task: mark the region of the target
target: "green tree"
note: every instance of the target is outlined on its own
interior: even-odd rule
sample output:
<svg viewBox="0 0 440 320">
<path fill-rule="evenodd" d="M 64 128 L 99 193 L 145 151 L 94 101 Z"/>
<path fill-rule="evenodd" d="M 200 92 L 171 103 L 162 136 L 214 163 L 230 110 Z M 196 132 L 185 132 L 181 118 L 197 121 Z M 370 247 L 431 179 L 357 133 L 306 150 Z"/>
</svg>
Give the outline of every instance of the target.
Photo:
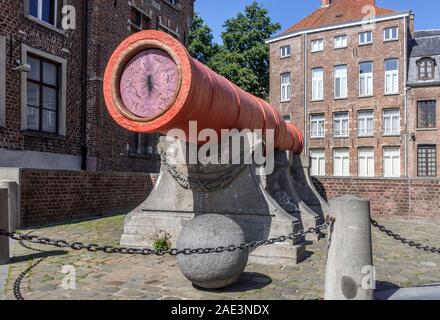
<svg viewBox="0 0 440 320">
<path fill-rule="evenodd" d="M 213 39 L 212 30 L 207 26 L 205 22 L 198 13 L 195 13 L 189 36 L 189 40 L 190 44 L 188 49 L 191 55 L 196 59 L 205 64 L 209 64 L 209 63 L 213 56 L 217 53 L 219 49 L 218 45 L 213 43 Z"/>
<path fill-rule="evenodd" d="M 260 5 L 257 1 L 253 1 L 253 3 L 245 7 L 244 13 L 240 13 L 235 17 L 227 20 L 224 25 L 225 31 L 222 33 L 223 45 L 208 63 L 210 67 L 250 93 L 263 98 L 267 98 L 269 93 L 269 47 L 264 42 L 282 27 L 277 23 L 272 23 L 271 19 L 268 15 L 268 11 Z"/>
</svg>

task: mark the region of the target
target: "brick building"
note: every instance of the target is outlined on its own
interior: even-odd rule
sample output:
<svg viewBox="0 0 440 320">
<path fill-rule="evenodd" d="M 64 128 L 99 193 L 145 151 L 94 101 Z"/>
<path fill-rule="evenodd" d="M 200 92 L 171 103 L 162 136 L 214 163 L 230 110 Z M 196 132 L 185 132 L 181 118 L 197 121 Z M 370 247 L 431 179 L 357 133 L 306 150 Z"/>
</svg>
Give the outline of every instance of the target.
<svg viewBox="0 0 440 320">
<path fill-rule="evenodd" d="M 370 178 L 374 177 L 397 178 L 402 177 L 435 176 L 440 174 L 435 161 L 439 156 L 435 146 L 440 143 L 435 120 L 435 102 L 440 94 L 437 62 L 438 47 L 432 33 L 414 32 L 414 15 L 410 12 L 398 12 L 378 7 L 374 0 L 322 0 L 320 8 L 278 36 L 269 40 L 271 61 L 271 103 L 279 108 L 287 120 L 296 122 L 305 133 L 306 147 L 304 151 L 312 157 L 312 174 L 316 176 L 344 176 Z M 434 78 L 428 80 L 419 76 L 419 68 Z M 428 128 L 417 126 L 417 121 L 422 124 Z M 417 120 L 417 115 L 425 118 Z"/>
<path fill-rule="evenodd" d="M 74 0 L 0 0 L 0 167 L 99 171 L 156 172 L 159 164 L 155 159 L 155 136 L 132 134 L 117 126 L 107 113 L 102 94 L 102 76 L 108 60 L 116 46 L 131 33 L 146 29 L 159 29 L 171 34 L 186 44 L 194 10 L 194 0 L 134 0 L 130 1 Z M 75 24 L 72 29 L 65 28 L 62 23 L 72 13 Z"/>
<path fill-rule="evenodd" d="M 10 199 L 15 199 L 14 211 L 10 213 L 17 226 L 25 226 L 95 215 L 129 212 L 143 202 L 153 187 L 156 176 L 148 173 L 158 172 L 160 164 L 157 160 L 156 144 L 157 136 L 131 133 L 119 127 L 110 117 L 105 106 L 102 91 L 102 77 L 109 57 L 120 42 L 132 33 L 145 29 L 159 29 L 171 34 L 186 44 L 194 10 L 194 0 L 137 0 L 125 1 L 79 0 L 0 0 L 0 184 L 10 180 L 17 188 L 10 188 Z"/>
</svg>

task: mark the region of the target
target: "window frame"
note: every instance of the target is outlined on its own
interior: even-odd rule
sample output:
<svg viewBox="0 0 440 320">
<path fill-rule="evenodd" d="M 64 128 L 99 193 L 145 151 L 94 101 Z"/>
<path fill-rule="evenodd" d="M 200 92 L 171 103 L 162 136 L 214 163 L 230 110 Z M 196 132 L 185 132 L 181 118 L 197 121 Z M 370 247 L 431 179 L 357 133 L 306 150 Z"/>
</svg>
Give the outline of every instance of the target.
<svg viewBox="0 0 440 320">
<path fill-rule="evenodd" d="M 338 100 L 339 99 L 347 99 L 348 97 L 348 65 L 344 64 L 346 65 L 338 65 L 334 66 L 333 72 L 334 84 L 334 89 L 333 87 L 334 93 L 334 99 Z M 340 67 L 345 67 L 345 90 L 345 95 L 337 96 L 336 93 L 337 92 L 336 87 L 337 89 L 336 80 L 339 79 L 344 79 L 344 78 L 337 78 L 336 76 L 336 72 L 338 68 L 342 68 Z M 343 92 L 343 87 L 340 82 L 341 87 L 339 91 L 342 92 Z"/>
<path fill-rule="evenodd" d="M 59 94 L 59 109 L 57 121 L 57 134 L 48 134 L 56 137 L 56 135 L 64 137 L 66 136 L 66 126 L 67 104 L 67 60 L 40 50 L 36 49 L 22 43 L 21 54 L 21 60 L 23 64 L 27 64 L 27 59 L 28 55 L 33 55 L 49 61 L 56 64 L 59 64 L 59 85 L 60 89 Z M 21 130 L 25 132 L 30 131 L 27 126 L 27 87 L 28 81 L 26 72 L 22 72 L 20 77 L 21 87 Z"/>
<path fill-rule="evenodd" d="M 386 108 L 388 109 L 383 109 L 382 116 L 383 126 L 382 124 L 383 130 L 383 135 L 386 136 L 400 136 L 401 132 L 401 125 L 402 117 L 400 108 Z M 398 131 L 394 131 L 393 123 L 394 121 L 394 116 L 393 114 L 389 115 L 386 115 L 386 113 L 391 113 L 394 111 L 398 111 L 399 113 L 399 122 L 398 120 L 399 126 Z M 386 117 L 390 117 L 391 123 L 391 131 L 386 131 L 385 121 Z"/>
<path fill-rule="evenodd" d="M 399 80 L 400 82 L 400 76 L 399 72 L 400 64 L 400 60 L 397 58 L 389 58 L 384 61 L 384 87 L 385 95 L 392 95 L 399 94 L 400 85 Z M 389 62 L 390 61 L 397 61 L 397 68 L 394 70 L 388 71 L 387 68 L 387 62 Z M 392 89 L 394 89 L 390 91 L 386 90 L 389 89 L 387 85 L 387 81 L 389 75 L 391 77 Z M 396 83 L 393 82 L 394 76 L 396 76 Z"/>
<path fill-rule="evenodd" d="M 336 138 L 347 138 L 349 137 L 350 125 L 349 120 L 350 122 L 350 117 L 349 112 L 341 111 L 343 112 L 337 112 L 333 113 L 333 137 Z M 337 125 L 336 124 L 337 120 L 339 123 L 339 130 L 340 131 L 336 130 Z M 345 131 L 344 124 L 343 126 L 345 120 L 346 122 L 346 133 Z M 338 116 L 341 116 L 341 117 L 338 118 Z M 342 116 L 343 114 L 344 116 L 343 118 Z"/>
<path fill-rule="evenodd" d="M 397 26 L 393 26 L 395 27 L 390 27 L 384 28 L 384 42 L 388 42 L 395 41 L 399 40 L 399 27 Z M 391 30 L 395 29 L 396 29 L 396 36 L 395 38 L 391 37 L 387 39 L 386 34 L 387 36 L 387 31 Z M 389 34 L 392 35 L 392 33 Z"/>
<path fill-rule="evenodd" d="M 326 176 L 326 160 L 325 149 L 321 149 L 317 148 L 319 149 L 310 149 L 310 155 L 309 155 L 311 160 L 310 163 L 311 167 L 310 168 L 310 175 L 313 176 L 320 176 L 318 177 Z M 314 169 L 313 162 L 315 158 L 318 164 L 317 173 L 314 173 Z M 321 165 L 321 161 L 323 161 L 324 162 L 322 168 Z"/>
<path fill-rule="evenodd" d="M 291 73 L 289 72 L 285 72 L 280 75 L 280 101 L 283 102 L 289 102 L 291 101 L 292 89 L 291 84 L 292 82 L 291 77 Z M 283 78 L 284 76 L 288 76 L 289 82 L 287 83 L 283 83 Z M 286 86 L 286 92 L 287 98 L 284 99 L 284 89 Z"/>
<path fill-rule="evenodd" d="M 374 135 L 374 110 L 359 110 L 357 116 L 358 128 L 358 137 L 373 137 Z M 367 128 L 368 119 L 372 118 L 372 124 L 371 133 L 362 133 L 360 126 L 361 122 L 361 120 L 364 120 L 365 122 L 365 128 Z M 362 114 L 368 114 L 367 113 L 372 115 L 370 116 L 362 116 Z"/>
<path fill-rule="evenodd" d="M 359 42 L 359 46 L 370 45 L 373 43 L 373 32 L 371 31 L 361 31 L 363 32 L 359 32 L 358 37 Z M 371 34 L 371 39 L 370 41 L 366 41 L 364 42 L 360 40 L 363 40 L 361 37 L 367 34 Z"/>
<path fill-rule="evenodd" d="M 437 101 L 435 100 L 418 100 L 417 103 L 417 129 L 435 129 L 437 126 L 436 116 L 437 114 Z M 423 106 L 420 104 L 425 103 L 424 107 L 429 106 L 428 104 L 429 102 L 433 103 L 433 118 L 433 126 L 421 126 L 420 117 L 420 108 Z M 424 121 L 427 122 L 429 121 Z"/>
<path fill-rule="evenodd" d="M 344 34 L 345 35 L 338 35 L 334 37 L 334 49 L 343 49 L 348 47 L 348 35 Z M 345 45 L 339 46 L 337 44 L 337 39 L 340 38 L 344 38 L 345 40 Z"/>
<path fill-rule="evenodd" d="M 59 130 L 59 123 L 60 101 L 60 65 L 57 63 L 46 58 L 35 55 L 36 54 L 29 53 L 27 58 L 32 58 L 39 62 L 39 80 L 27 78 L 27 84 L 33 84 L 38 87 L 39 93 L 39 106 L 34 106 L 27 104 L 27 111 L 29 108 L 38 109 L 39 120 L 37 124 L 38 129 L 30 129 L 28 122 L 26 124 L 27 130 L 31 131 L 57 135 Z M 49 109 L 43 106 L 44 97 L 43 93 L 45 87 L 56 91 L 56 101 L 55 110 Z M 55 112 L 55 132 L 47 131 L 43 130 L 43 117 L 44 111 Z M 54 85 L 44 82 L 44 70 L 43 66 L 45 63 L 56 66 L 55 72 L 56 78 L 55 83 L 57 84 Z"/>
<path fill-rule="evenodd" d="M 375 177 L 375 152 L 374 147 L 359 147 L 358 150 L 358 176 L 361 177 L 366 178 L 370 178 Z M 366 175 L 362 175 L 361 172 L 362 167 L 361 166 L 361 157 L 363 152 L 365 153 L 363 154 L 368 154 L 368 156 L 363 156 L 367 158 L 366 159 L 365 166 L 366 164 L 366 170 L 364 170 L 368 173 Z M 369 173 L 369 162 L 368 162 L 372 157 L 372 173 Z"/>
<path fill-rule="evenodd" d="M 423 81 L 427 81 L 434 80 L 435 78 L 435 73 L 437 64 L 435 59 L 428 57 L 423 57 L 417 61 L 418 76 L 418 80 Z M 431 70 L 431 77 L 428 77 L 428 71 L 427 73 L 428 63 L 430 64 Z M 421 68 L 423 63 L 425 64 L 425 69 L 423 77 L 422 74 Z"/>
<path fill-rule="evenodd" d="M 25 17 L 33 21 L 41 24 L 51 29 L 60 33 L 64 34 L 64 31 L 61 26 L 62 17 L 61 12 L 64 5 L 66 5 L 66 0 L 54 0 L 54 22 L 53 24 L 42 19 L 42 0 L 38 0 L 37 8 L 38 12 L 36 17 L 30 13 L 30 0 L 25 0 L 23 8 L 24 8 L 24 13 Z"/>
<path fill-rule="evenodd" d="M 358 68 L 358 72 L 359 76 L 358 77 L 359 87 L 359 91 L 358 93 L 360 98 L 371 97 L 375 96 L 374 95 L 374 63 L 371 61 L 367 61 L 363 62 L 360 62 Z M 371 72 L 367 73 L 361 73 L 361 66 L 365 64 L 370 64 L 371 66 Z M 363 78 L 367 79 L 365 81 L 366 86 L 365 91 L 367 92 L 364 96 L 362 93 L 362 85 L 361 87 L 362 82 L 361 79 Z M 369 87 L 367 81 L 368 79 L 369 81 L 368 75 L 371 75 L 371 93 L 368 93 L 366 89 Z"/>
<path fill-rule="evenodd" d="M 310 117 L 310 135 L 311 139 L 321 139 L 325 138 L 325 114 L 311 114 Z M 313 135 L 314 131 L 312 130 L 313 126 L 313 123 L 316 123 L 317 127 L 317 131 L 318 135 Z M 322 124 L 322 130 L 321 132 L 320 128 Z M 318 134 L 322 132 L 322 136 Z M 314 117 L 319 118 L 317 119 L 313 119 Z"/>
<path fill-rule="evenodd" d="M 350 177 L 350 149 L 348 148 L 334 148 L 333 151 L 333 176 L 338 177 Z M 343 154 L 343 156 L 340 156 L 341 160 L 341 163 L 342 167 L 340 168 L 341 174 L 339 175 L 335 173 L 337 172 L 336 167 L 337 161 L 336 161 L 338 151 L 340 155 Z M 348 160 L 347 161 L 348 168 L 346 169 L 348 170 L 347 174 L 344 174 L 344 159 Z"/>
<path fill-rule="evenodd" d="M 291 55 L 291 46 L 289 45 L 285 45 L 287 46 L 281 46 L 280 49 L 280 57 L 281 59 L 290 57 Z M 286 54 L 282 54 L 284 53 L 284 49 L 288 49 L 285 51 L 289 53 Z"/>
<path fill-rule="evenodd" d="M 401 148 L 396 146 L 384 146 L 383 149 L 383 177 L 386 178 L 400 178 L 401 176 L 401 169 L 402 171 L 401 162 Z M 390 157 L 386 155 L 386 151 L 389 151 L 391 155 L 392 153 L 393 155 L 393 150 L 397 155 L 398 153 L 398 168 L 399 170 L 398 175 L 386 175 L 386 159 Z M 394 172 L 394 159 L 397 157 L 391 156 L 392 163 L 391 161 L 392 166 L 391 171 Z"/>
<path fill-rule="evenodd" d="M 319 38 L 321 39 L 315 39 L 311 40 L 311 52 L 314 53 L 319 52 L 323 52 L 325 47 L 325 43 L 323 38 Z M 314 43 L 322 43 L 322 48 L 320 49 L 314 50 Z"/>
<path fill-rule="evenodd" d="M 320 67 L 318 67 L 312 69 L 312 75 L 311 79 L 312 83 L 311 97 L 311 101 L 315 102 L 316 101 L 323 101 L 324 99 L 324 68 Z M 315 72 L 318 72 L 319 70 L 321 74 L 321 78 L 315 78 Z M 319 84 L 316 88 L 315 83 Z M 318 90 L 318 92 L 315 91 Z"/>
<path fill-rule="evenodd" d="M 435 145 L 427 144 L 417 145 L 417 177 L 433 178 L 437 177 L 437 146 Z M 424 150 L 425 152 L 424 168 L 420 167 L 421 161 L 421 150 Z M 432 158 L 432 154 L 428 154 L 430 150 L 434 150 L 433 156 Z M 433 166 L 430 164 L 432 164 L 430 160 L 433 160 Z M 421 169 L 424 169 L 424 170 L 423 174 Z"/>
</svg>

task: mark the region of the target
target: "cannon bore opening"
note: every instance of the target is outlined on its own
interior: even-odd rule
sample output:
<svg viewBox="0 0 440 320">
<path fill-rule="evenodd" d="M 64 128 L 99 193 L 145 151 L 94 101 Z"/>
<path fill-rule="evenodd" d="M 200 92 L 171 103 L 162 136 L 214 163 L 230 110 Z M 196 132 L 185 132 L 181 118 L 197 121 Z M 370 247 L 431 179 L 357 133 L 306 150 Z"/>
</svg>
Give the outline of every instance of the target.
<svg viewBox="0 0 440 320">
<path fill-rule="evenodd" d="M 154 119 L 165 113 L 175 102 L 179 89 L 179 72 L 177 64 L 171 56 L 163 50 L 151 48 L 140 52 L 133 57 L 127 64 L 121 75 L 120 88 L 121 99 L 127 109 L 136 116 L 148 120 Z"/>
</svg>

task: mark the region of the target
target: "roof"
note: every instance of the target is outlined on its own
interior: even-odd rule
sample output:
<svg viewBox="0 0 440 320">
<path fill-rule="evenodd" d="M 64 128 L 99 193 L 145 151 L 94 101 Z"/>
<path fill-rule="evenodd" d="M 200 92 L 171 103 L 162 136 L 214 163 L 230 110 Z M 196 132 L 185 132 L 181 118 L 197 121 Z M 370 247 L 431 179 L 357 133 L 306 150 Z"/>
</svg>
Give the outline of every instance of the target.
<svg viewBox="0 0 440 320">
<path fill-rule="evenodd" d="M 419 57 L 440 55 L 440 30 L 424 30 L 420 31 L 416 31 L 414 34 L 414 38 L 411 42 L 411 48 L 410 57 Z"/>
<path fill-rule="evenodd" d="M 329 6 L 318 9 L 302 20 L 287 30 L 282 34 L 284 35 L 306 29 L 311 29 L 326 26 L 345 23 L 364 19 L 366 15 L 365 11 L 363 12 L 365 5 L 371 5 L 372 0 L 333 0 Z M 376 17 L 395 13 L 395 11 L 374 6 L 376 10 Z"/>
</svg>

